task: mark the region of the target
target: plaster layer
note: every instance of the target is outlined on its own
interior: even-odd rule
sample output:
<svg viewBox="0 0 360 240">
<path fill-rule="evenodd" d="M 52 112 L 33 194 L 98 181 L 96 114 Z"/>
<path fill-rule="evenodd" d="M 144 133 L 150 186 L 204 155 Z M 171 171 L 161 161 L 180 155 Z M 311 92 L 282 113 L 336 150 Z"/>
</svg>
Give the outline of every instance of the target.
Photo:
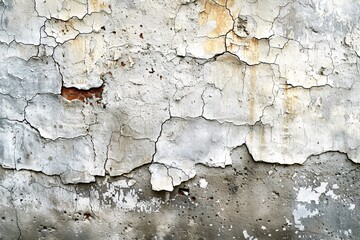
<svg viewBox="0 0 360 240">
<path fill-rule="evenodd" d="M 205 178 L 207 171 L 224 171 L 234 165 L 233 152 L 244 147 L 256 163 L 250 163 L 254 169 L 261 162 L 286 165 L 290 169 L 316 156 L 331 152 L 340 154 L 349 160 L 347 167 L 354 171 L 356 163 L 360 163 L 360 120 L 359 75 L 360 2 L 355 0 L 330 1 L 234 0 L 118 1 L 79 0 L 19 1 L 0 1 L 0 168 L 13 183 L 5 178 L 1 188 L 5 197 L 2 204 L 5 213 L 17 219 L 15 227 L 6 228 L 10 236 L 27 239 L 35 237 L 31 228 L 26 236 L 19 219 L 19 203 L 15 204 L 15 195 L 32 182 L 42 186 L 28 189 L 31 199 L 56 181 L 53 194 L 38 197 L 46 199 L 49 212 L 66 200 L 52 200 L 52 195 L 61 196 L 63 190 L 69 199 L 78 194 L 78 188 L 103 188 L 102 192 L 84 191 L 89 197 L 69 203 L 73 213 L 84 204 L 83 214 L 73 218 L 96 219 L 110 223 L 104 229 L 113 229 L 112 222 L 116 222 L 116 215 L 108 214 L 115 208 L 127 209 L 121 212 L 144 211 L 155 212 L 169 200 L 170 192 L 191 198 L 188 187 L 180 187 L 195 177 L 199 168 L 203 174 L 200 189 L 211 189 L 211 181 Z M 297 192 L 291 195 L 293 207 L 286 210 L 293 215 L 292 226 L 302 232 L 306 228 L 305 220 L 322 215 L 321 197 L 344 201 L 349 190 L 340 193 L 324 178 L 321 182 L 288 184 Z M 144 168 L 150 172 L 141 179 L 151 186 L 153 196 L 164 194 L 163 198 L 141 200 L 141 187 L 135 189 L 133 175 Z M 238 228 L 236 232 L 246 239 L 256 239 L 260 230 L 266 230 L 269 226 L 262 225 L 256 231 L 250 228 Z M 171 235 L 159 221 L 156 231 L 160 239 Z M 353 227 L 337 232 L 335 236 L 350 237 L 357 230 Z M 98 216 L 88 212 L 90 198 L 97 202 Z M 166 211 L 164 221 L 172 221 L 177 217 Z M 344 204 L 352 211 L 359 200 L 357 195 L 352 204 Z M 268 185 L 251 185 L 263 191 Z M 71 223 L 67 231 L 72 235 L 75 231 Z M 109 209 L 103 211 L 103 203 L 112 205 Z M 130 236 L 139 237 L 128 227 Z M 194 226 L 196 221 L 189 219 L 188 224 Z M 57 211 L 66 211 L 62 205 Z M 54 216 L 57 222 L 59 216 L 57 212 Z"/>
<path fill-rule="evenodd" d="M 85 167 L 84 175 L 89 179 L 107 174 L 120 175 L 144 164 L 151 163 L 152 181 L 156 190 L 169 189 L 195 176 L 194 165 L 199 163 L 212 167 L 222 167 L 232 162 L 223 158 L 233 149 L 222 140 L 213 144 L 225 153 L 214 153 L 212 148 L 202 148 L 203 154 L 213 157 L 198 160 L 197 140 L 208 146 L 214 143 L 188 136 L 186 127 L 181 129 L 169 123 L 182 121 L 185 126 L 193 126 L 194 120 L 201 126 L 191 130 L 196 135 L 213 135 L 214 127 L 210 121 L 229 125 L 234 133 L 226 141 L 246 144 L 255 161 L 260 161 L 285 164 L 304 163 L 309 156 L 328 151 L 339 151 L 347 154 L 350 160 L 359 163 L 358 112 L 358 49 L 357 42 L 358 16 L 348 9 L 345 4 L 329 3 L 322 7 L 317 3 L 272 1 L 268 0 L 252 2 L 200 0 L 198 1 L 158 3 L 80 1 L 28 2 L 24 6 L 19 2 L 2 4 L 3 59 L 0 69 L 2 80 L 0 86 L 3 119 L 20 122 L 33 128 L 37 135 L 47 141 L 60 139 L 71 142 L 73 138 L 86 137 L 91 139 L 97 170 Z M 187 136 L 184 144 L 171 144 L 169 130 L 179 137 Z M 172 187 L 167 183 L 162 187 L 155 184 L 169 177 L 173 180 Z M 153 171 L 160 162 L 168 170 L 159 172 Z M 13 26 L 25 24 L 24 31 Z M 188 152 L 186 156 L 178 156 L 178 152 Z M 3 162 L 9 162 L 10 156 L 4 156 Z M 166 158 L 162 149 L 168 149 Z M 274 6 L 270 9 L 263 6 Z"/>
</svg>

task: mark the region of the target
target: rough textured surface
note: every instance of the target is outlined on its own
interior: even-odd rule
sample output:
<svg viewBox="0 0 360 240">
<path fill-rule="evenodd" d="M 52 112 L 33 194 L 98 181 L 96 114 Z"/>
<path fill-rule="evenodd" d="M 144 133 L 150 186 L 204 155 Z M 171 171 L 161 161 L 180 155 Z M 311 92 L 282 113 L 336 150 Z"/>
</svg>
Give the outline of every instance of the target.
<svg viewBox="0 0 360 240">
<path fill-rule="evenodd" d="M 337 153 L 328 153 L 312 157 L 302 166 L 298 165 L 287 166 L 254 162 L 245 147 L 239 147 L 232 152 L 233 166 L 222 169 L 210 169 L 201 165 L 196 166 L 197 176 L 186 183 L 180 184 L 172 193 L 152 191 L 149 181 L 150 175 L 146 167 L 139 168 L 130 175 L 113 178 L 108 176 L 104 178 L 97 178 L 96 183 L 72 185 L 64 185 L 59 177 L 51 177 L 31 171 L 17 171 L 1 169 L 0 189 L 2 197 L 1 205 L 0 234 L 5 239 L 98 239 L 227 239 L 355 239 L 360 235 L 358 206 L 360 197 L 358 192 L 360 167 L 347 160 L 345 155 Z"/>
<path fill-rule="evenodd" d="M 0 0 L 0 180 L 1 202 L 0 239 L 219 239 L 356 239 L 360 232 L 358 224 L 360 197 L 356 191 L 358 187 L 360 155 L 359 65 L 360 61 L 360 2 L 355 0 L 332 1 L 288 0 L 177 0 L 173 1 L 57 0 L 52 1 Z"/>
</svg>

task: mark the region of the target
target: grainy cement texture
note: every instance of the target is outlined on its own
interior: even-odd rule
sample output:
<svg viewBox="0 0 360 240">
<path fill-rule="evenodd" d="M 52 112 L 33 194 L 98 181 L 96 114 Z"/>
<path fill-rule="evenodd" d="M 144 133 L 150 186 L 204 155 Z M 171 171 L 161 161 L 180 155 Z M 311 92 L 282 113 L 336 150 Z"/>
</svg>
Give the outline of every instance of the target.
<svg viewBox="0 0 360 240">
<path fill-rule="evenodd" d="M 360 159 L 360 1 L 356 0 L 168 0 L 164 1 L 68 0 L 1 0 L 0 5 L 0 185 L 0 239 L 281 239 L 360 239 L 359 189 Z"/>
</svg>

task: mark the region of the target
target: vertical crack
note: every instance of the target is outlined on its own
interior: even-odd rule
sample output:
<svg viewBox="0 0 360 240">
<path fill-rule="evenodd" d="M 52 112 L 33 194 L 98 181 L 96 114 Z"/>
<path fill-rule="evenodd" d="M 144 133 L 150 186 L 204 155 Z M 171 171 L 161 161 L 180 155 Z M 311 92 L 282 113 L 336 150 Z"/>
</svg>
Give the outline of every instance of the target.
<svg viewBox="0 0 360 240">
<path fill-rule="evenodd" d="M 13 194 L 14 194 L 13 190 L 14 188 L 13 186 L 10 190 L 11 202 L 11 204 L 15 212 L 16 224 L 17 227 L 19 231 L 19 235 L 17 239 L 19 239 L 17 240 L 23 239 L 22 231 L 19 224 L 19 218 L 17 209 L 14 203 L 14 199 Z"/>
</svg>

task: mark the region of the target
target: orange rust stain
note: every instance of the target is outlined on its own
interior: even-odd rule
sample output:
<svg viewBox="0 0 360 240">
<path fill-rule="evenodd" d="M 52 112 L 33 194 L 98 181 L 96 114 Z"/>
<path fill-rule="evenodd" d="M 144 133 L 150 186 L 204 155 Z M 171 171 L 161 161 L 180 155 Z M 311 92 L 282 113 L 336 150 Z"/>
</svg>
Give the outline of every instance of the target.
<svg viewBox="0 0 360 240">
<path fill-rule="evenodd" d="M 93 11 L 97 12 L 101 10 L 105 10 L 107 7 L 110 8 L 110 5 L 107 5 L 103 2 L 99 3 L 99 1 L 97 0 L 91 0 L 91 4 L 92 4 Z"/>
<path fill-rule="evenodd" d="M 261 40 L 260 40 L 256 38 L 251 38 L 241 37 L 237 36 L 234 32 L 230 32 L 229 35 L 229 42 L 227 46 L 228 51 L 233 52 L 237 52 L 239 51 L 243 56 L 244 54 L 244 59 L 249 59 L 253 62 L 258 62 L 259 60 L 259 45 Z"/>
<path fill-rule="evenodd" d="M 224 50 L 225 52 L 225 38 L 217 38 L 215 39 L 206 39 L 204 44 L 204 48 L 206 52 L 214 53 L 214 54 L 223 52 Z"/>
<path fill-rule="evenodd" d="M 217 3 L 224 6 L 226 5 L 227 0 L 216 0 Z"/>
<path fill-rule="evenodd" d="M 224 7 L 219 5 L 212 1 L 205 1 L 200 1 L 200 5 L 201 3 L 203 8 L 202 10 L 199 14 L 199 22 L 200 26 L 205 26 L 214 22 L 216 26 L 207 34 L 207 36 L 212 37 L 217 37 L 226 34 L 232 27 L 233 22 L 228 10 Z"/>
<path fill-rule="evenodd" d="M 107 6 L 104 2 L 100 4 L 100 9 L 102 10 L 106 9 Z"/>
<path fill-rule="evenodd" d="M 97 11 L 98 9 L 98 0 L 91 0 L 91 4 L 92 4 L 94 10 Z"/>
<path fill-rule="evenodd" d="M 101 99 L 104 88 L 103 84 L 102 86 L 98 87 L 99 88 L 94 88 L 87 90 L 80 90 L 76 88 L 73 87 L 67 88 L 63 86 L 61 90 L 61 96 L 71 101 L 72 100 L 77 100 L 84 101 L 87 99 L 95 98 L 96 99 Z"/>
<path fill-rule="evenodd" d="M 233 0 L 227 0 L 226 4 L 227 8 L 233 7 L 235 3 L 235 1 Z"/>
<path fill-rule="evenodd" d="M 239 57 L 252 63 L 259 63 L 259 40 L 255 38 L 246 38 L 237 36 L 234 32 L 229 32 L 229 43 L 227 43 L 227 50 L 230 52 L 237 52 L 243 56 Z M 257 80 L 258 75 L 257 71 L 258 65 L 247 66 L 248 71 L 246 71 L 249 81 L 249 121 L 252 125 L 256 121 L 255 116 L 255 103 Z"/>
<path fill-rule="evenodd" d="M 249 41 L 249 43 L 247 51 L 251 58 L 254 62 L 258 62 L 259 58 L 259 40 L 255 38 L 251 38 Z"/>
</svg>

